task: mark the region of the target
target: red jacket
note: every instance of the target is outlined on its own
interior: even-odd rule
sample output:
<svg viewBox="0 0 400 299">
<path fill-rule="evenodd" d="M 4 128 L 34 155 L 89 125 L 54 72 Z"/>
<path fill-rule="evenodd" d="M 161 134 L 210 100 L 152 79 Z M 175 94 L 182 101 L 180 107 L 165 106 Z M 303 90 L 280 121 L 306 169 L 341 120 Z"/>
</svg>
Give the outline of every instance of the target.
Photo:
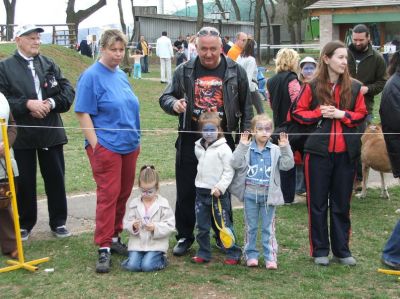
<svg viewBox="0 0 400 299">
<path fill-rule="evenodd" d="M 332 153 L 333 152 L 338 153 L 347 151 L 347 147 L 343 133 L 343 126 L 353 128 L 361 124 L 367 114 L 367 111 L 364 100 L 364 96 L 359 92 L 355 102 L 353 111 L 345 110 L 345 116 L 341 119 L 333 119 L 330 131 L 329 138 L 328 152 Z M 305 89 L 301 95 L 295 108 L 292 115 L 295 120 L 303 124 L 313 124 L 318 122 L 323 118 L 318 104 L 317 109 L 311 110 L 309 109 L 312 99 L 312 93 L 310 85 L 306 83 Z M 340 95 L 340 85 L 337 84 L 334 91 L 336 106 L 335 107 L 339 109 Z"/>
</svg>

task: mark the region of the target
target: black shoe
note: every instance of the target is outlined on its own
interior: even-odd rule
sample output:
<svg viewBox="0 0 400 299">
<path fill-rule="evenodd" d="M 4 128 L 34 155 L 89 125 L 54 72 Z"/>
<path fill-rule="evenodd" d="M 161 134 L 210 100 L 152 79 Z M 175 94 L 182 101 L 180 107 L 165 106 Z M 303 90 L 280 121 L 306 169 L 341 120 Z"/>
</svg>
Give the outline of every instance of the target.
<svg viewBox="0 0 400 299">
<path fill-rule="evenodd" d="M 71 234 L 68 230 L 65 225 L 63 225 L 58 227 L 54 230 L 52 230 L 53 235 L 59 238 L 65 238 L 71 236 Z"/>
<path fill-rule="evenodd" d="M 28 240 L 30 235 L 30 231 L 29 231 L 26 229 L 20 229 L 21 239 L 22 241 L 26 241 Z"/>
<path fill-rule="evenodd" d="M 182 256 L 186 254 L 190 248 L 193 242 L 193 241 L 190 240 L 186 238 L 180 238 L 177 243 L 173 249 L 173 255 L 178 256 Z"/>
<path fill-rule="evenodd" d="M 397 264 L 387 260 L 383 259 L 382 260 L 381 259 L 382 263 L 391 269 L 396 270 L 400 270 L 400 264 Z"/>
<path fill-rule="evenodd" d="M 119 237 L 117 242 L 112 242 L 110 248 L 111 253 L 115 253 L 124 256 L 128 257 L 128 252 L 127 245 L 126 245 L 122 243 L 120 238 Z"/>
<path fill-rule="evenodd" d="M 98 260 L 96 263 L 96 272 L 99 273 L 107 273 L 110 271 L 111 263 L 111 253 L 106 249 L 99 249 L 98 251 L 99 255 Z"/>
</svg>

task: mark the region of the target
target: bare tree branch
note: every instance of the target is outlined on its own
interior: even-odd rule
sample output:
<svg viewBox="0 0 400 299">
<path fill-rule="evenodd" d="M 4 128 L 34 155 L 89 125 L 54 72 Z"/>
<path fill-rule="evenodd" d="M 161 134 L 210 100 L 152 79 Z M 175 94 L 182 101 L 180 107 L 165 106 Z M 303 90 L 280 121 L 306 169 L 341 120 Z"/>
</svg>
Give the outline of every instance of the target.
<svg viewBox="0 0 400 299">
<path fill-rule="evenodd" d="M 68 0 L 66 12 L 67 16 L 66 18 L 66 22 L 69 23 L 75 24 L 74 28 L 70 26 L 69 25 L 69 29 L 70 33 L 75 31 L 75 35 L 78 36 L 78 28 L 80 23 L 98 10 L 107 4 L 107 0 L 100 0 L 91 6 L 86 9 L 75 12 L 75 0 Z"/>
<path fill-rule="evenodd" d="M 118 0 L 118 7 L 120 19 L 121 27 L 124 34 L 128 33 L 127 32 L 126 29 L 126 25 L 124 19 L 122 5 L 121 0 Z"/>
<path fill-rule="evenodd" d="M 201 29 L 203 27 L 204 21 L 204 7 L 203 0 L 196 0 L 197 2 L 197 11 L 198 9 L 197 17 L 197 21 L 196 25 L 197 31 Z"/>
<path fill-rule="evenodd" d="M 14 24 L 15 18 L 15 14 L 16 0 L 10 0 L 12 1 L 4 0 L 3 0 L 6 12 L 6 23 L 7 27 L 6 30 L 6 34 L 7 40 L 11 40 L 13 38 L 14 28 L 13 26 L 9 26 L 13 24 Z"/>
<path fill-rule="evenodd" d="M 237 21 L 241 21 L 241 19 L 240 10 L 238 5 L 236 1 L 237 0 L 231 0 L 231 3 L 234 9 L 236 18 Z"/>
</svg>

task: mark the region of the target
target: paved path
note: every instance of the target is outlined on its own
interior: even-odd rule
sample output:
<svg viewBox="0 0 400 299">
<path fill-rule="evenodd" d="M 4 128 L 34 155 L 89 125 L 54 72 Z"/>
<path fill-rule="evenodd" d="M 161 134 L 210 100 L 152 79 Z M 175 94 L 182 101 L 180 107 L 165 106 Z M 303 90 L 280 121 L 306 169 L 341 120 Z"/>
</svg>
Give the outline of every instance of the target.
<svg viewBox="0 0 400 299">
<path fill-rule="evenodd" d="M 84 232 L 92 232 L 94 229 L 96 198 L 95 193 L 83 193 L 85 194 L 73 195 L 68 195 L 68 209 L 69 207 L 67 225 L 73 234 L 78 234 Z M 38 222 L 32 232 L 31 239 L 44 239 L 52 237 L 49 231 L 48 221 L 47 202 L 44 198 L 38 202 Z M 163 182 L 160 186 L 160 193 L 169 200 L 172 207 L 175 208 L 175 181 Z M 379 174 L 371 169 L 368 187 L 380 187 L 380 178 Z M 392 186 L 398 183 L 391 174 L 386 174 L 385 177 L 389 186 Z M 243 205 L 236 199 L 234 199 L 232 203 L 234 207 L 239 208 Z M 137 195 L 137 189 L 135 186 L 133 193 L 133 195 Z"/>
</svg>

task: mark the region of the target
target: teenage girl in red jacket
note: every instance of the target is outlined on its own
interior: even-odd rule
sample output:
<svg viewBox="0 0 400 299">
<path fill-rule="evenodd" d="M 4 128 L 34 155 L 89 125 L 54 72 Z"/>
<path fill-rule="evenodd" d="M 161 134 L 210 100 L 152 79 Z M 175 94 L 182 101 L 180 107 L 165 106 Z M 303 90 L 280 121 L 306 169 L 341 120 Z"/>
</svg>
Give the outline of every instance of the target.
<svg viewBox="0 0 400 299">
<path fill-rule="evenodd" d="M 305 171 L 309 218 L 310 253 L 316 264 L 325 266 L 329 265 L 329 252 L 331 247 L 334 261 L 347 265 L 355 265 L 356 261 L 352 256 L 349 248 L 350 226 L 350 202 L 355 172 L 356 159 L 359 155 L 359 149 L 360 137 L 357 133 L 356 127 L 361 124 L 367 113 L 363 95 L 359 92 L 361 84 L 357 81 L 351 79 L 347 67 L 347 49 L 341 41 L 331 41 L 323 48 L 319 65 L 314 79 L 306 85 L 294 110 L 293 118 L 301 123 L 316 126 L 314 134 L 309 136 L 305 144 Z M 328 206 L 330 215 L 330 235 L 328 231 Z M 315 109 L 309 108 L 315 100 L 318 104 Z"/>
</svg>

